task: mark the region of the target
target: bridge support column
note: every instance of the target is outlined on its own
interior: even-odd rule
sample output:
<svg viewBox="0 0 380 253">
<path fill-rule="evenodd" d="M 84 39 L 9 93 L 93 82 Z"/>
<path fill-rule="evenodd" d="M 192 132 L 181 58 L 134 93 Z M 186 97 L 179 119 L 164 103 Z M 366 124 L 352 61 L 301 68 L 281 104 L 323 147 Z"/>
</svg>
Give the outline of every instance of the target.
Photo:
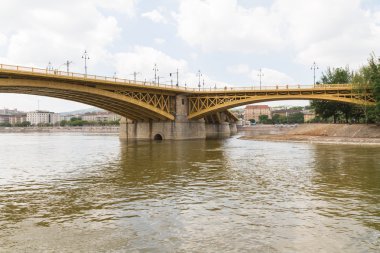
<svg viewBox="0 0 380 253">
<path fill-rule="evenodd" d="M 174 121 L 133 121 L 123 118 L 120 124 L 120 139 L 158 140 L 161 139 L 169 140 L 176 139 L 174 140 L 195 139 L 206 139 L 206 128 L 204 119 L 190 121 L 187 119 L 188 107 L 188 102 L 186 96 L 181 95 L 177 95 L 176 100 L 176 112 Z"/>
<path fill-rule="evenodd" d="M 221 122 L 223 123 L 218 123 L 206 124 L 206 137 L 209 138 L 217 138 L 228 137 L 231 135 L 231 131 L 230 126 L 228 122 Z"/>
<path fill-rule="evenodd" d="M 230 130 L 231 134 L 236 134 L 237 132 L 237 126 L 236 122 L 232 122 L 234 123 L 230 123 Z"/>
</svg>

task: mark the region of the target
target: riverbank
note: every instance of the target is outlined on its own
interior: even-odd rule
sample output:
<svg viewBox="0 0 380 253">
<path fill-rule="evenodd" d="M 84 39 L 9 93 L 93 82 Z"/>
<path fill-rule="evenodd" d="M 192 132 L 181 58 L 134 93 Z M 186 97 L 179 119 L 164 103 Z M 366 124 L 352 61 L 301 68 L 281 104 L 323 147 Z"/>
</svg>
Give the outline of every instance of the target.
<svg viewBox="0 0 380 253">
<path fill-rule="evenodd" d="M 51 133 L 65 132 L 92 133 L 119 133 L 119 126 L 84 126 L 80 127 L 0 127 L 0 133 Z"/>
<path fill-rule="evenodd" d="M 302 124 L 293 126 L 281 125 L 276 126 L 270 125 L 262 125 L 242 128 L 240 132 L 244 135 L 240 139 L 270 141 L 283 141 L 304 142 L 315 143 L 338 144 L 350 144 L 373 145 L 380 145 L 380 127 L 375 125 L 364 125 L 334 124 Z"/>
</svg>

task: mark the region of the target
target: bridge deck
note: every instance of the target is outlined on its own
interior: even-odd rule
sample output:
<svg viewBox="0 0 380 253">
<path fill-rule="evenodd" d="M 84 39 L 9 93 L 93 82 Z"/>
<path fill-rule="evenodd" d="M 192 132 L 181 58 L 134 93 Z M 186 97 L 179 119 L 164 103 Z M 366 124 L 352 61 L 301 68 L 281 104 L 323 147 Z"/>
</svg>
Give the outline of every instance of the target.
<svg viewBox="0 0 380 253">
<path fill-rule="evenodd" d="M 373 105 L 375 101 L 369 88 L 359 89 L 352 84 L 285 85 L 263 86 L 261 88 L 252 86 L 243 87 L 195 88 L 147 82 L 137 81 L 115 77 L 109 77 L 68 72 L 29 67 L 0 64 L 0 92 L 20 93 L 56 97 L 85 103 L 110 110 L 135 120 L 174 120 L 176 112 L 176 96 L 181 95 L 187 98 L 188 119 L 196 119 L 235 107 L 258 102 L 282 100 L 314 100 L 312 99 L 335 101 L 365 105 Z"/>
<path fill-rule="evenodd" d="M 237 87 L 233 86 L 201 88 L 196 88 L 192 87 L 171 85 L 151 82 L 126 79 L 116 77 L 112 77 L 93 75 L 55 70 L 44 69 L 40 68 L 0 64 L 0 75 L 11 77 L 20 78 L 47 79 L 64 82 L 69 81 L 82 82 L 98 84 L 108 84 L 131 87 L 132 88 L 138 88 L 169 91 L 177 93 L 192 93 L 196 94 L 203 93 L 207 94 L 226 93 L 252 92 L 269 91 L 308 90 L 322 89 L 326 90 L 330 89 L 335 91 L 337 88 L 348 89 L 352 89 L 352 84 L 329 84 L 307 85 L 296 84 L 264 86 L 260 87 L 253 86 Z"/>
</svg>

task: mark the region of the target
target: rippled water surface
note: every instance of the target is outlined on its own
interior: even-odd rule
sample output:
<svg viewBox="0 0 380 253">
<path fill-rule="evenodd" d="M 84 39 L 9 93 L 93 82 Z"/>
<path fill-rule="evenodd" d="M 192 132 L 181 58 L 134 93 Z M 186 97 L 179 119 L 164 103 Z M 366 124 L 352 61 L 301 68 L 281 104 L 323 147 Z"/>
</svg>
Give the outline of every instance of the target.
<svg viewBox="0 0 380 253">
<path fill-rule="evenodd" d="M 114 135 L 48 134 L 1 134 L 0 143 L 0 252 L 235 252 L 380 252 L 380 148 L 349 145 L 320 145 L 301 143 L 258 142 L 234 138 L 219 140 L 144 142 L 123 143 Z"/>
</svg>

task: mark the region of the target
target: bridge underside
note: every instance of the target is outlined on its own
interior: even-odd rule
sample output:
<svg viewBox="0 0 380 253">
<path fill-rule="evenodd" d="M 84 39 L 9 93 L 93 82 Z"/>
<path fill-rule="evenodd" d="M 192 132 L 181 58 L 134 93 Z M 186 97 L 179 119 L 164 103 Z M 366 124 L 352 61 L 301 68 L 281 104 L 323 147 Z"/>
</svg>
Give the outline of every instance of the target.
<svg viewBox="0 0 380 253">
<path fill-rule="evenodd" d="M 146 99 L 150 99 L 152 104 L 136 99 L 137 92 L 129 92 L 128 97 L 125 93 L 126 91 L 121 91 L 117 92 L 91 87 L 68 83 L 64 83 L 51 81 L 35 80 L 4 78 L 0 78 L 0 93 L 12 93 L 34 95 L 44 96 L 63 99 L 87 104 L 113 112 L 130 119 L 138 121 L 147 121 L 151 120 L 156 121 L 174 120 L 174 116 L 168 112 L 172 106 L 170 103 L 170 96 L 164 96 L 159 94 L 155 96 L 153 95 Z M 154 106 L 154 102 L 163 104 L 163 106 Z M 167 111 L 162 110 L 161 108 L 167 108 Z"/>
<path fill-rule="evenodd" d="M 287 100 L 321 100 L 332 101 L 362 105 L 375 105 L 375 100 L 372 94 L 369 90 L 364 92 L 358 93 L 353 90 L 351 86 L 344 86 L 340 87 L 323 87 L 305 90 L 299 89 L 276 90 L 237 92 L 233 92 L 198 94 L 191 94 L 189 97 L 189 119 L 197 119 L 236 107 L 254 103 Z"/>
</svg>

